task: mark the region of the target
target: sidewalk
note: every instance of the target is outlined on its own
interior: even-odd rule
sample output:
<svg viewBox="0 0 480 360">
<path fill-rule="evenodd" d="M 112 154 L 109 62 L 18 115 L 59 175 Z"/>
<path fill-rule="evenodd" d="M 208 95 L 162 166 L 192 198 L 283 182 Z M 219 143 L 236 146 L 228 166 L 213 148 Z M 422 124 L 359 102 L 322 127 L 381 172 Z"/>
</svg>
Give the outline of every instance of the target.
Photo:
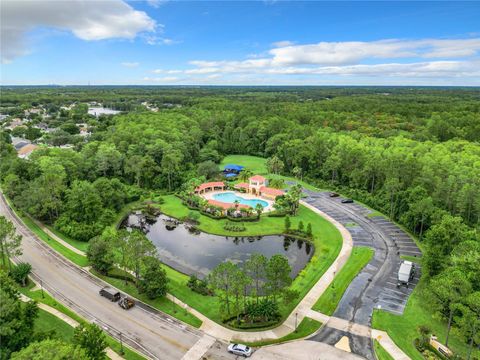
<svg viewBox="0 0 480 360">
<path fill-rule="evenodd" d="M 68 243 L 48 229 L 44 224 L 30 217 L 30 218 L 36 225 L 40 227 L 42 231 L 43 231 L 50 237 L 61 244 L 61 245 L 78 254 L 86 257 L 86 253 L 81 250 L 80 250 Z"/>
<path fill-rule="evenodd" d="M 78 322 L 65 314 L 50 306 L 43 303 L 37 303 L 38 307 L 43 310 L 57 317 L 65 322 L 74 328 L 80 324 Z M 125 359 L 107 346 L 106 351 L 108 357 L 113 360 L 120 360 Z M 27 302 L 33 300 L 23 294 L 20 294 L 20 298 L 23 302 Z"/>
<path fill-rule="evenodd" d="M 340 231 L 343 239 L 342 247 L 339 254 L 332 264 L 323 275 L 305 296 L 287 318 L 284 323 L 273 329 L 262 331 L 238 331 L 227 328 L 213 321 L 170 294 L 167 295 L 168 298 L 202 320 L 202 325 L 200 329 L 209 335 L 226 341 L 253 342 L 278 339 L 287 335 L 295 330 L 295 323 L 299 324 L 305 317 L 312 315 L 312 308 L 316 302 L 333 280 L 334 276 L 343 266 L 348 259 L 352 250 L 353 244 L 351 235 L 345 227 L 335 220 L 320 210 L 302 201 L 301 204 L 328 220 Z M 320 321 L 325 320 L 322 316 Z M 317 320 L 319 316 L 315 315 Z"/>
<path fill-rule="evenodd" d="M 410 359 L 396 345 L 391 339 L 386 332 L 372 329 L 340 319 L 331 317 L 313 310 L 313 306 L 330 284 L 349 258 L 353 247 L 353 243 L 351 235 L 345 227 L 325 213 L 303 201 L 299 201 L 302 205 L 323 217 L 333 224 L 341 234 L 343 240 L 342 247 L 336 259 L 290 314 L 282 324 L 273 329 L 261 331 L 249 332 L 238 331 L 227 328 L 215 322 L 172 295 L 167 293 L 167 298 L 202 320 L 201 330 L 206 334 L 193 348 L 202 348 L 211 342 L 212 337 L 227 341 L 253 342 L 278 339 L 287 335 L 295 330 L 295 323 L 299 324 L 306 316 L 338 329 L 353 329 L 352 333 L 376 339 L 395 360 L 403 360 Z M 52 232 L 42 224 L 37 222 L 37 225 L 51 237 L 66 247 L 80 255 L 85 255 L 85 253 L 69 244 Z M 74 327 L 78 326 L 77 322 L 59 311 L 44 304 L 39 304 L 39 307 L 62 319 Z M 123 358 L 108 348 L 107 353 L 110 358 L 118 360 Z"/>
</svg>

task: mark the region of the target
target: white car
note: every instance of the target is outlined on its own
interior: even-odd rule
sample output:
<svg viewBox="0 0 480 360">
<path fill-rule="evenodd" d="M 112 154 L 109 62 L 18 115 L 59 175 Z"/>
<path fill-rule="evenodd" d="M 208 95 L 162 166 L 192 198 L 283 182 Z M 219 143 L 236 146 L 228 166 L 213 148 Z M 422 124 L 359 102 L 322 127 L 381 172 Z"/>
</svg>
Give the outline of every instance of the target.
<svg viewBox="0 0 480 360">
<path fill-rule="evenodd" d="M 242 356 L 246 357 L 250 357 L 252 353 L 252 349 L 248 346 L 241 344 L 230 344 L 228 347 L 228 351 L 233 354 Z"/>
</svg>

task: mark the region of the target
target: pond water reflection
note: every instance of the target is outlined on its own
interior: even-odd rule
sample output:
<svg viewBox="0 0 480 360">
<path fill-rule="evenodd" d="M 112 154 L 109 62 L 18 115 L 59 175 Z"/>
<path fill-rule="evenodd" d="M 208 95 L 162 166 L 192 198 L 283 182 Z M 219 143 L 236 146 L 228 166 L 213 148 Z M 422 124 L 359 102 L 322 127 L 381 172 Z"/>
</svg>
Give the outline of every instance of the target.
<svg viewBox="0 0 480 360">
<path fill-rule="evenodd" d="M 173 268 L 187 274 L 195 274 L 200 277 L 204 277 L 216 266 L 227 259 L 236 263 L 240 263 L 246 260 L 254 253 L 259 253 L 264 255 L 268 258 L 276 254 L 282 254 L 286 256 L 292 268 L 291 277 L 294 278 L 305 266 L 313 254 L 313 246 L 306 242 L 279 235 L 274 235 L 259 237 L 228 237 L 209 234 L 193 230 L 188 225 L 181 223 L 162 214 L 154 218 L 149 218 L 139 213 L 132 213 L 122 223 L 123 228 L 140 228 L 157 248 L 160 260 Z"/>
</svg>

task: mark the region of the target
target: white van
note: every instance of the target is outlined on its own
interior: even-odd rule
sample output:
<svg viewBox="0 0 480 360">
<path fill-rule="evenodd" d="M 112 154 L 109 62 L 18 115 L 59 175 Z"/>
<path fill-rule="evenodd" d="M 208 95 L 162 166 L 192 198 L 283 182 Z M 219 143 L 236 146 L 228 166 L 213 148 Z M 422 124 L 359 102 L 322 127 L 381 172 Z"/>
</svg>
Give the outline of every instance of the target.
<svg viewBox="0 0 480 360">
<path fill-rule="evenodd" d="M 410 261 L 409 261 L 404 260 L 401 264 L 398 272 L 397 283 L 397 288 L 403 285 L 404 285 L 408 288 L 409 284 L 413 279 L 415 275 L 415 268 L 414 264 Z"/>
</svg>

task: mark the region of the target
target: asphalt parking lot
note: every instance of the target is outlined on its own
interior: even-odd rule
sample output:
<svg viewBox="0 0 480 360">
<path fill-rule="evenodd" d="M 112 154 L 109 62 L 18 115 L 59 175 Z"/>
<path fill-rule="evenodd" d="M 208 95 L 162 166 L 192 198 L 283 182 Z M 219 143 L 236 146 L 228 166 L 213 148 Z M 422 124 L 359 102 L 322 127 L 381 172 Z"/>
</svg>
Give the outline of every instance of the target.
<svg viewBox="0 0 480 360">
<path fill-rule="evenodd" d="M 375 249 L 375 254 L 371 260 L 350 284 L 332 316 L 370 327 L 373 310 L 377 308 L 399 315 L 403 314 L 408 298 L 418 281 L 420 274 L 420 267 L 416 265 L 416 275 L 409 288 L 403 287 L 397 288 L 397 274 L 402 260 L 400 256 L 405 255 L 420 257 L 421 252 L 407 233 L 386 218 L 380 216 L 370 217 L 371 210 L 358 203 L 345 204 L 341 203 L 342 197 L 331 198 L 328 193 L 303 190 L 307 196 L 304 200 L 330 216 L 345 226 L 352 236 L 353 246 L 366 246 Z M 368 359 L 373 359 L 373 352 L 369 339 L 353 334 L 349 334 L 350 345 L 353 352 Z M 310 339 L 311 340 L 334 344 L 344 335 L 342 331 L 330 328 L 328 324 L 321 331 Z"/>
</svg>

